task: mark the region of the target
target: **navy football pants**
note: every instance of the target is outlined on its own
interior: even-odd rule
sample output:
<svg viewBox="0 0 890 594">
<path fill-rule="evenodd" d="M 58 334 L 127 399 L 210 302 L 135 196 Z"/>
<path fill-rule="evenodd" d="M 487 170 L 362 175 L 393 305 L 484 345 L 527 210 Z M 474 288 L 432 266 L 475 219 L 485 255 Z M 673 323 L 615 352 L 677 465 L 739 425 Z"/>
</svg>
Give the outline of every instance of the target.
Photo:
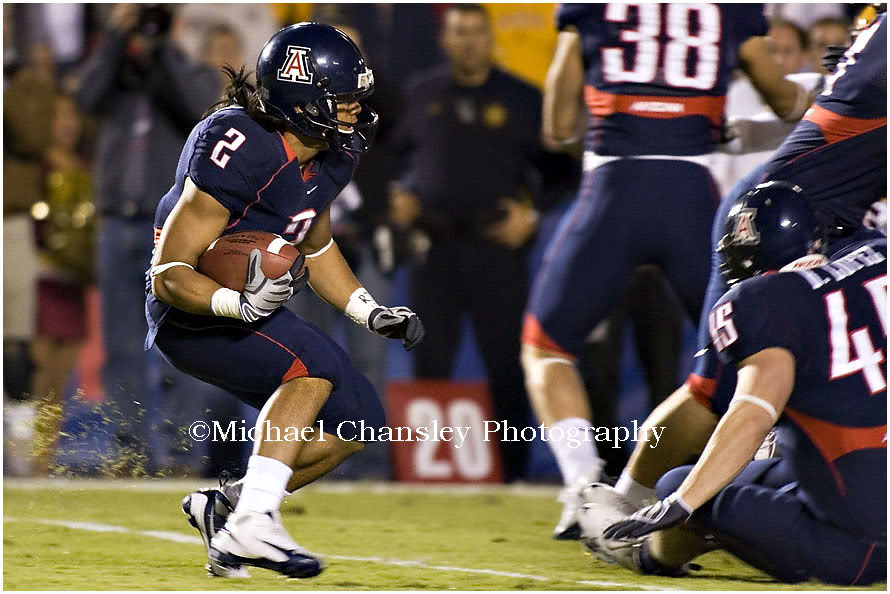
<svg viewBox="0 0 890 594">
<path fill-rule="evenodd" d="M 710 229 L 719 198 L 709 171 L 704 167 L 688 161 L 623 158 L 606 163 L 585 174 L 579 194 L 549 244 L 542 267 L 535 279 L 523 331 L 523 342 L 541 348 L 578 356 L 591 329 L 604 319 L 625 294 L 632 274 L 637 267 L 648 264 L 659 265 L 692 321 L 699 319 L 709 273 Z"/>
<path fill-rule="evenodd" d="M 193 315 L 171 308 L 157 335 L 156 344 L 161 352 L 177 369 L 224 389 L 254 407 L 260 408 L 281 384 L 299 377 L 324 378 L 333 384 L 332 392 L 317 417 L 324 422 L 326 432 L 335 433 L 342 422 L 340 436 L 347 438 L 357 437 L 352 424 L 363 420 L 366 427 L 379 428 L 385 423 L 383 408 L 371 383 L 355 370 L 346 352 L 318 328 L 286 309 L 281 308 L 274 313 L 251 324 L 230 318 Z"/>
<path fill-rule="evenodd" d="M 865 585 L 886 579 L 887 544 L 851 534 L 825 520 L 818 519 L 798 495 L 793 474 L 786 459 L 778 458 L 751 462 L 741 474 L 711 500 L 695 512 L 688 525 L 696 531 L 713 534 L 724 549 L 757 568 L 784 582 L 797 582 L 816 578 L 827 583 L 847 585 Z M 683 466 L 666 473 L 656 484 L 656 495 L 662 499 L 677 490 L 693 466 Z"/>
</svg>

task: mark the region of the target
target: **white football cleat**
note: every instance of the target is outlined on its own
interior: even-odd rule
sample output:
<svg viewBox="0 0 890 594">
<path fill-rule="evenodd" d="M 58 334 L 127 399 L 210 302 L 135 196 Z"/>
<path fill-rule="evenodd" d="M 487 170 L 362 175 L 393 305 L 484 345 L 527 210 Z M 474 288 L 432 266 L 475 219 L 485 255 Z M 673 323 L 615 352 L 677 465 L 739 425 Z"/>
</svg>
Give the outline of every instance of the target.
<svg viewBox="0 0 890 594">
<path fill-rule="evenodd" d="M 234 506 L 220 489 L 204 489 L 192 493 L 184 497 L 182 501 L 182 509 L 190 524 L 198 530 L 208 554 L 208 561 L 205 567 L 211 575 L 220 577 L 237 578 L 250 578 L 248 571 L 240 565 L 223 565 L 213 560 L 209 555 L 211 538 L 221 529 Z"/>
<path fill-rule="evenodd" d="M 603 536 L 605 528 L 637 511 L 639 507 L 610 486 L 598 483 L 587 486 L 580 494 L 583 501 L 577 517 L 581 528 L 581 538 L 586 547 L 603 562 L 617 564 L 640 574 L 673 577 L 683 577 L 700 568 L 697 564 L 687 563 L 679 567 L 667 567 L 653 560 L 648 550 L 648 535 L 640 539 L 630 540 L 608 539 Z M 718 547 L 713 545 L 712 551 Z M 644 562 L 644 557 L 650 560 Z"/>
<path fill-rule="evenodd" d="M 242 565 L 248 565 L 277 571 L 289 577 L 298 578 L 307 578 L 317 576 L 323 569 L 323 564 L 317 557 L 295 543 L 286 531 L 281 521 L 280 513 L 276 510 L 263 513 L 249 511 L 232 513 L 223 528 L 212 538 L 210 546 L 210 560 L 227 567 Z"/>
<path fill-rule="evenodd" d="M 582 504 L 581 493 L 586 486 L 599 480 L 603 462 L 599 462 L 594 468 L 577 479 L 574 484 L 565 487 L 561 490 L 557 500 L 563 503 L 563 507 L 559 521 L 553 532 L 552 538 L 559 540 L 577 540 L 581 538 L 581 530 L 577 516 Z"/>
<path fill-rule="evenodd" d="M 202 489 L 185 496 L 182 501 L 181 507 L 188 520 L 190 525 L 197 529 L 204 543 L 208 558 L 208 562 L 205 566 L 210 575 L 221 577 L 238 578 L 250 578 L 248 571 L 239 565 L 233 566 L 224 566 L 212 560 L 209 555 L 211 538 L 222 528 L 231 512 L 233 512 L 240 496 L 242 485 L 241 481 L 230 483 L 231 475 L 228 471 L 223 471 L 220 476 L 220 487 L 216 489 Z"/>
<path fill-rule="evenodd" d="M 634 552 L 638 554 L 639 542 L 634 542 L 603 538 L 603 531 L 612 524 L 637 511 L 638 507 L 612 487 L 601 483 L 594 483 L 583 488 L 578 496 L 581 502 L 577 516 L 580 527 L 580 537 L 587 548 L 603 561 L 620 565 L 639 572 L 638 558 L 634 558 Z"/>
<path fill-rule="evenodd" d="M 563 507 L 559 521 L 553 532 L 553 538 L 559 540 L 578 540 L 580 537 L 580 527 L 577 518 L 577 514 L 581 505 L 580 492 L 580 488 L 574 485 L 565 487 L 561 490 L 557 500 L 563 503 Z"/>
</svg>

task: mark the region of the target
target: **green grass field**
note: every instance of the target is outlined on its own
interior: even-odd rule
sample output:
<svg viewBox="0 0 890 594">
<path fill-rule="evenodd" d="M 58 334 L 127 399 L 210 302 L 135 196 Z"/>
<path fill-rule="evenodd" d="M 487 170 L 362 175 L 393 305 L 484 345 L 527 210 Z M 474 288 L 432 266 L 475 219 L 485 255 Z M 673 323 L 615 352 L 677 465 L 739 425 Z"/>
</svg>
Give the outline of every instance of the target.
<svg viewBox="0 0 890 594">
<path fill-rule="evenodd" d="M 492 489 L 471 491 L 392 489 L 373 484 L 348 486 L 332 483 L 306 489 L 287 499 L 282 511 L 286 525 L 299 543 L 327 558 L 327 570 L 312 580 L 286 580 L 267 570 L 251 569 L 251 580 L 209 579 L 203 569 L 204 549 L 179 509 L 180 499 L 196 484 L 176 481 L 90 481 L 51 483 L 7 481 L 4 486 L 3 585 L 6 590 L 253 590 L 292 589 L 519 590 L 676 589 L 816 589 L 816 583 L 791 588 L 774 582 L 763 574 L 720 552 L 700 558 L 703 570 L 690 579 L 648 578 L 594 560 L 579 543 L 551 541 L 549 532 L 561 506 L 554 499 L 555 489 Z"/>
</svg>

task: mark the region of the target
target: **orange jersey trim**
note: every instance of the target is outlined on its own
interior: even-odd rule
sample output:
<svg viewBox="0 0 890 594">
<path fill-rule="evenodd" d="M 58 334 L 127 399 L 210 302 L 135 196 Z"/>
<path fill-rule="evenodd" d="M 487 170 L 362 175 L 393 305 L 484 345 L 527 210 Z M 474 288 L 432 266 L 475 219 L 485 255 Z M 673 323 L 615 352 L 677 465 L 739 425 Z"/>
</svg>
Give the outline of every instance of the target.
<svg viewBox="0 0 890 594">
<path fill-rule="evenodd" d="M 283 135 L 284 134 L 279 133 L 280 138 L 286 154 L 288 162 L 292 161 L 296 158 L 296 154 L 292 148 L 288 143 Z"/>
<path fill-rule="evenodd" d="M 527 313 L 524 318 L 524 320 L 521 338 L 522 343 L 550 352 L 557 353 L 575 361 L 575 356 L 562 347 L 551 338 L 543 328 L 538 320 L 533 314 Z"/>
<path fill-rule="evenodd" d="M 282 377 L 281 383 L 283 384 L 293 379 L 308 376 L 308 371 L 305 365 L 299 357 L 296 357 L 288 370 Z"/>
<path fill-rule="evenodd" d="M 802 119 L 815 123 L 820 129 L 828 144 L 833 143 L 886 126 L 887 118 L 859 118 L 837 114 L 819 105 L 812 105 Z"/>
<path fill-rule="evenodd" d="M 614 94 L 599 90 L 589 84 L 584 86 L 584 99 L 591 114 L 600 117 L 621 113 L 642 117 L 660 119 L 670 119 L 693 116 L 705 116 L 716 126 L 722 125 L 724 115 L 725 97 L 706 96 L 684 97 L 629 95 Z"/>
<path fill-rule="evenodd" d="M 717 387 L 717 380 L 708 378 L 689 373 L 686 383 L 695 400 L 710 410 L 712 410 L 713 406 L 712 399 Z"/>
<path fill-rule="evenodd" d="M 784 411 L 796 425 L 808 435 L 827 462 L 833 462 L 844 455 L 862 449 L 886 449 L 887 445 L 886 441 L 887 429 L 886 424 L 872 427 L 851 427 L 843 426 L 809 416 L 787 407 Z"/>
</svg>

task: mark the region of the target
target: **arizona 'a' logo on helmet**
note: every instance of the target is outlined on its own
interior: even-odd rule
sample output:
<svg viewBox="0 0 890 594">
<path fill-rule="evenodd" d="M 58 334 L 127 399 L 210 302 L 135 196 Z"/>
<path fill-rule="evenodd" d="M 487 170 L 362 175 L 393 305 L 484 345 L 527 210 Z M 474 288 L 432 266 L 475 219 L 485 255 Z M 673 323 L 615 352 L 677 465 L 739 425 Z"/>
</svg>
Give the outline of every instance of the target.
<svg viewBox="0 0 890 594">
<path fill-rule="evenodd" d="M 310 69 L 309 64 L 309 55 L 310 49 L 305 47 L 289 45 L 286 51 L 286 58 L 284 63 L 278 71 L 277 76 L 278 80 L 304 84 L 311 84 L 313 80 L 313 74 Z"/>
<path fill-rule="evenodd" d="M 269 39 L 258 57 L 256 70 L 257 93 L 263 112 L 280 120 L 283 127 L 297 134 L 326 142 L 329 148 L 335 151 L 366 152 L 371 145 L 378 122 L 378 115 L 365 101 L 374 91 L 373 73 L 356 45 L 345 33 L 331 26 L 313 22 L 304 22 L 285 27 Z M 361 103 L 361 109 L 356 116 L 341 119 L 336 106 L 354 102 Z"/>
<path fill-rule="evenodd" d="M 745 245 L 755 245 L 759 243 L 760 239 L 760 235 L 755 226 L 755 220 L 757 213 L 757 208 L 741 208 L 736 215 L 735 226 L 733 230 L 733 239 L 740 244 Z"/>
<path fill-rule="evenodd" d="M 822 230 L 814 213 L 800 187 L 785 181 L 770 181 L 757 186 L 744 195 L 735 199 L 724 221 L 724 236 L 718 241 L 717 252 L 720 258 L 720 273 L 730 286 L 747 278 L 770 271 L 776 271 L 803 256 L 819 253 L 822 247 Z"/>
</svg>

